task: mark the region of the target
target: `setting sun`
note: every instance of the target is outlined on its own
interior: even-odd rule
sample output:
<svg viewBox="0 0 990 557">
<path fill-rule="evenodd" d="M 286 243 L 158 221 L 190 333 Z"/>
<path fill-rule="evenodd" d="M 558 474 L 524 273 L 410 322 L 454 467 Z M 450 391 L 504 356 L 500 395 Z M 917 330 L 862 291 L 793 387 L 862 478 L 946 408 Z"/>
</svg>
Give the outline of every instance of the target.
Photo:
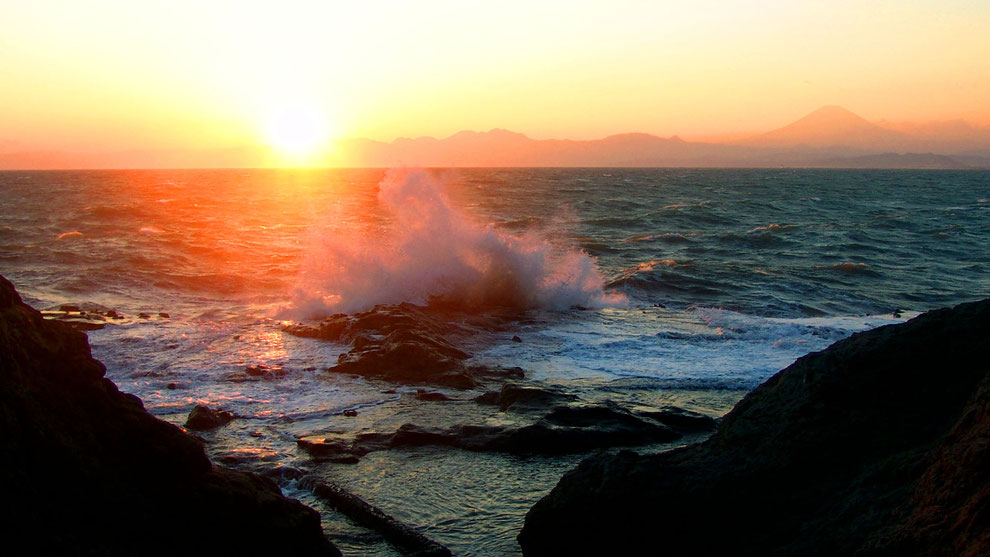
<svg viewBox="0 0 990 557">
<path fill-rule="evenodd" d="M 301 104 L 287 104 L 276 109 L 269 119 L 265 132 L 268 143 L 279 151 L 282 155 L 295 158 L 314 155 L 324 144 L 327 139 L 324 117 L 315 108 Z"/>
</svg>

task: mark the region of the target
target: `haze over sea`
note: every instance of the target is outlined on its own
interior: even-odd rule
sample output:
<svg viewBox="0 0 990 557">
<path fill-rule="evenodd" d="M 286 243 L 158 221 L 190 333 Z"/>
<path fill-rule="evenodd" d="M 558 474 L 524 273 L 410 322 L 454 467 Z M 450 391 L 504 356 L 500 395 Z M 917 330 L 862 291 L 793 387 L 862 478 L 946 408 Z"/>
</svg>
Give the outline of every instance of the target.
<svg viewBox="0 0 990 557">
<path fill-rule="evenodd" d="M 128 316 L 88 335 L 96 355 L 122 390 L 139 395 L 154 414 L 179 425 L 197 402 L 232 411 L 243 419 L 208 435 L 210 456 L 233 467 L 313 467 L 294 440 L 312 433 L 370 431 L 423 412 L 418 402 L 371 380 L 323 373 L 347 347 L 282 334 L 284 320 L 302 320 L 367 309 L 378 303 L 446 301 L 479 313 L 509 304 L 521 311 L 500 330 L 481 333 L 471 342 L 475 362 L 523 368 L 531 380 L 555 384 L 593 399 L 618 398 L 635 402 L 667 401 L 717 417 L 743 394 L 797 358 L 857 331 L 904 320 L 923 311 L 990 296 L 990 175 L 986 171 L 693 169 L 462 169 L 454 170 L 216 170 L 0 172 L 0 271 L 39 310 L 73 304 Z M 460 553 L 512 552 L 523 514 L 581 455 L 553 458 L 495 456 L 425 448 L 417 451 L 373 453 L 354 466 L 324 467 L 318 470 Z M 296 495 L 320 509 L 342 548 L 374 553 L 391 551 L 301 492 Z M 231 381 L 244 367 L 259 364 L 281 369 L 285 376 L 272 381 Z M 340 418 L 345 409 L 360 409 L 357 419 Z"/>
</svg>

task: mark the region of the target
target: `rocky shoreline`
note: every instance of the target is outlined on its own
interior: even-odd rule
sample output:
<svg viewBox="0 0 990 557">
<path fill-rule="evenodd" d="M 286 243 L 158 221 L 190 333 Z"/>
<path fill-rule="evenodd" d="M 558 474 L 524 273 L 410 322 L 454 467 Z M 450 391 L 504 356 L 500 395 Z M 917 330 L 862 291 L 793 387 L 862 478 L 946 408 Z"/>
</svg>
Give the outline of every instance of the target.
<svg viewBox="0 0 990 557">
<path fill-rule="evenodd" d="M 860 333 L 798 360 L 747 395 L 724 419 L 715 434 L 706 442 L 656 455 L 639 455 L 629 451 L 589 458 L 561 479 L 558 485 L 530 510 L 518 539 L 526 555 L 607 553 L 612 554 L 666 553 L 696 555 L 846 555 L 986 555 L 990 539 L 990 299 L 927 313 L 906 323 Z"/>
<path fill-rule="evenodd" d="M 147 413 L 138 397 L 122 393 L 104 375 L 105 367 L 91 356 L 86 335 L 63 323 L 44 319 L 41 314 L 23 303 L 12 284 L 0 276 L 0 461 L 0 476 L 5 487 L 0 533 L 6 546 L 36 554 L 153 555 L 196 553 L 233 555 L 242 554 L 340 555 L 321 530 L 319 514 L 294 500 L 283 497 L 274 482 L 254 474 L 234 471 L 210 463 L 199 440 Z"/>
<path fill-rule="evenodd" d="M 698 439 L 715 429 L 709 440 L 660 454 L 606 451 L 587 458 L 530 510 L 518 539 L 526 555 L 608 553 L 762 554 L 979 555 L 990 543 L 990 306 L 990 300 L 927 313 L 907 323 L 861 333 L 802 358 L 750 393 L 721 421 L 674 406 L 583 395 L 527 380 L 526 371 L 473 365 L 462 341 L 479 329 L 512 335 L 508 319 L 405 304 L 382 306 L 358 314 L 333 316 L 318 324 L 285 326 L 286 333 L 350 346 L 325 373 L 359 375 L 423 409 L 368 430 L 315 431 L 295 439 L 315 470 L 357 470 L 376 461 L 369 453 L 422 447 L 510 455 L 521 458 L 587 454 L 597 449 L 655 447 L 680 439 Z M 85 334 L 89 321 L 110 323 L 127 317 L 70 305 L 44 315 L 23 304 L 10 282 L 0 277 L 0 428 L 4 479 L 9 487 L 1 530 L 10 543 L 43 552 L 100 554 L 201 552 L 339 555 L 323 532 L 316 512 L 284 496 L 266 475 L 234 471 L 210 463 L 199 439 L 149 415 L 136 397 L 119 392 L 90 353 Z M 399 552 L 449 555 L 448 549 L 323 476 L 286 468 L 298 483 L 361 526 L 378 532 Z M 241 418 L 227 411 L 197 406 L 189 416 L 187 430 L 211 430 Z M 239 380 L 279 380 L 282 368 L 250 365 Z"/>
</svg>

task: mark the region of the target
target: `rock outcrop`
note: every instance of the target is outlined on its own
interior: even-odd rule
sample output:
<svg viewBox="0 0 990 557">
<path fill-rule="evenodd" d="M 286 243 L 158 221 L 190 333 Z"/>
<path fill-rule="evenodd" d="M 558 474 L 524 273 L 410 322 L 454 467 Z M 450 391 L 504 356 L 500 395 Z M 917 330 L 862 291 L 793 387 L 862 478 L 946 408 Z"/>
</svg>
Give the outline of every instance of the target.
<svg viewBox="0 0 990 557">
<path fill-rule="evenodd" d="M 881 555 L 981 555 L 990 545 L 990 300 L 927 313 L 909 322 L 853 335 L 821 352 L 805 356 L 748 394 L 725 418 L 716 433 L 705 443 L 646 457 L 628 451 L 590 458 L 566 474 L 555 488 L 528 512 L 519 540 L 526 555 L 607 553 L 612 554 L 658 553 L 704 555 L 844 555 L 858 553 Z"/>
<path fill-rule="evenodd" d="M 517 369 L 503 370 L 465 364 L 470 355 L 448 341 L 452 326 L 450 322 L 437 319 L 425 308 L 409 303 L 402 303 L 397 305 L 378 305 L 370 310 L 352 315 L 338 314 L 326 318 L 317 325 L 291 324 L 283 328 L 284 332 L 297 336 L 351 344 L 352 348 L 347 353 L 340 355 L 338 362 L 329 368 L 328 372 L 361 375 L 403 384 L 427 384 L 462 389 L 475 388 L 484 378 L 501 377 L 519 377 L 522 371 Z"/>
<path fill-rule="evenodd" d="M 402 447 L 429 446 L 444 446 L 479 452 L 500 452 L 524 455 L 553 455 L 577 453 L 619 446 L 635 446 L 673 441 L 685 434 L 713 430 L 716 424 L 712 418 L 674 407 L 644 411 L 632 411 L 612 402 L 586 403 L 575 396 L 554 389 L 508 383 L 499 391 L 491 391 L 474 399 L 481 404 L 498 406 L 498 411 L 520 414 L 529 419 L 515 424 L 460 424 L 447 428 L 435 428 L 406 423 L 393 432 L 384 433 L 376 432 L 360 433 L 350 440 L 342 438 L 300 439 L 297 443 L 315 459 L 330 462 L 351 463 L 370 452 Z"/>
<path fill-rule="evenodd" d="M 230 411 L 215 410 L 203 405 L 196 405 L 190 413 L 185 423 L 186 428 L 192 430 L 209 430 L 219 428 L 233 420 L 235 416 Z"/>
<path fill-rule="evenodd" d="M 282 554 L 305 555 L 340 555 L 321 531 L 319 514 L 298 502 L 282 497 L 277 486 L 268 479 L 211 465 L 199 441 L 177 428 L 148 414 L 138 398 L 120 392 L 104 374 L 104 365 L 92 358 L 86 336 L 62 323 L 44 320 L 41 314 L 24 304 L 9 281 L 0 277 L 0 463 L 0 481 L 4 485 L 0 530 L 5 545 L 30 554 L 154 555 L 195 553 L 233 555 Z"/>
</svg>

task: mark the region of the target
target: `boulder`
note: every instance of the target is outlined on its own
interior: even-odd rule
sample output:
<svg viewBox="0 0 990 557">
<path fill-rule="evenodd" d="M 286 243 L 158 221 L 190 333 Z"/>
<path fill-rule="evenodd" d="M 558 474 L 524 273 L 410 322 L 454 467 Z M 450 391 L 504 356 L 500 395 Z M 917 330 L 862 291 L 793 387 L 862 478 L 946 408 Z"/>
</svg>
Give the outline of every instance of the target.
<svg viewBox="0 0 990 557">
<path fill-rule="evenodd" d="M 92 358 L 86 335 L 56 321 L 49 321 L 23 303 L 11 284 L 0 276 L 0 462 L 0 481 L 5 486 L 0 534 L 7 546 L 35 554 L 135 555 L 143 553 L 184 554 L 191 548 L 202 554 L 263 554 L 340 555 L 322 532 L 319 514 L 296 501 L 282 497 L 276 484 L 265 478 L 212 465 L 199 441 L 177 427 L 150 416 L 138 398 L 121 392 L 104 375 L 104 365 Z"/>
<path fill-rule="evenodd" d="M 900 555 L 979 555 L 990 546 L 990 449 L 987 444 L 990 346 L 990 299 L 924 314 L 910 322 L 856 334 L 822 351 L 803 357 L 752 391 L 726 416 L 715 434 L 703 443 L 657 455 L 641 456 L 629 451 L 591 457 L 563 477 L 556 487 L 530 510 L 518 538 L 525 555 L 581 553 L 633 554 L 662 551 L 673 554 Z"/>
<path fill-rule="evenodd" d="M 190 413 L 185 423 L 185 428 L 193 430 L 209 430 L 218 428 L 232 421 L 235 417 L 231 412 L 211 409 L 205 405 L 196 405 Z"/>
</svg>

